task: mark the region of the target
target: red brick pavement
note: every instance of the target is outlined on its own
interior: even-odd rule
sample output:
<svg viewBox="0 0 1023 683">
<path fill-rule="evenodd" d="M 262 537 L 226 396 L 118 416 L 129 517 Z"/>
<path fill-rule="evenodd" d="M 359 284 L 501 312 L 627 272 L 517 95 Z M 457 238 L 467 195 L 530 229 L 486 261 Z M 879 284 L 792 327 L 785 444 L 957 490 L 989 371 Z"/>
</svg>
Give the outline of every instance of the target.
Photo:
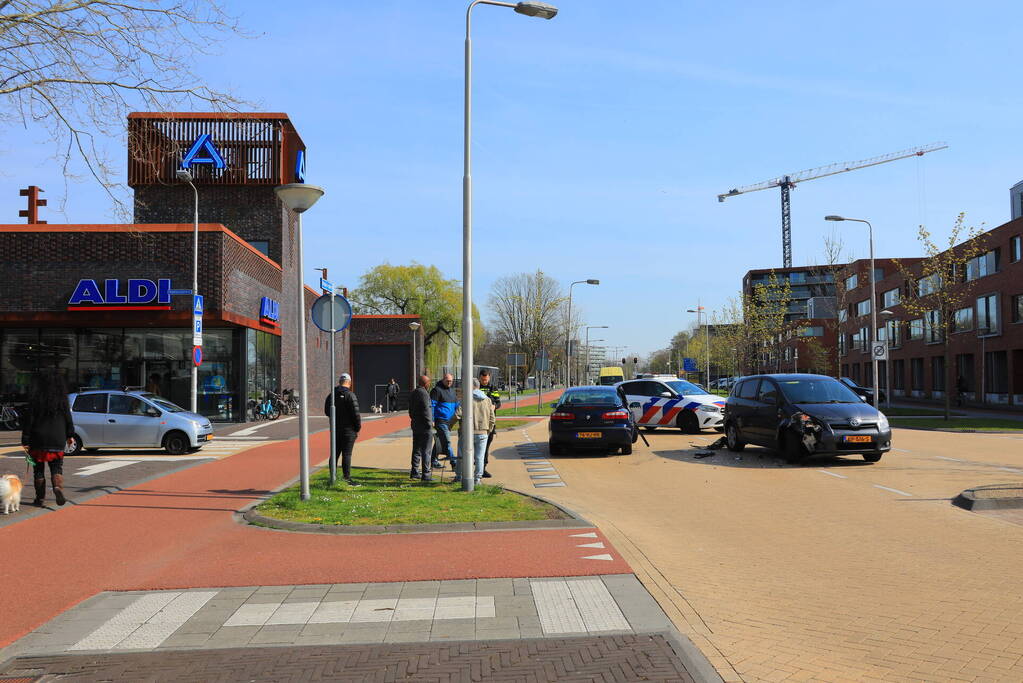
<svg viewBox="0 0 1023 683">
<path fill-rule="evenodd" d="M 134 590 L 232 586 L 611 574 L 632 571 L 598 532 L 614 559 L 610 561 L 587 560 L 568 530 L 554 530 L 342 536 L 281 532 L 238 524 L 233 513 L 293 477 L 297 469 L 297 441 L 261 446 L 225 459 L 180 471 L 129 489 L 4 528 L 4 545 L 21 550 L 26 561 L 4 568 L 4 616 L 0 621 L 0 648 L 7 645 L 81 601 L 103 590 Z M 407 415 L 368 421 L 359 438 L 363 440 L 408 427 Z M 323 454 L 327 451 L 328 434 L 322 431 L 311 438 L 311 452 Z"/>
<path fill-rule="evenodd" d="M 131 654 L 73 655 L 16 658 L 0 669 L 0 675 L 47 675 L 67 682 L 119 681 L 272 681 L 277 682 L 430 680 L 438 683 L 450 681 L 640 681 L 676 681 L 690 683 L 694 680 L 662 635 L 621 635 L 585 638 L 357 646 L 321 646 L 172 651 Z"/>
</svg>

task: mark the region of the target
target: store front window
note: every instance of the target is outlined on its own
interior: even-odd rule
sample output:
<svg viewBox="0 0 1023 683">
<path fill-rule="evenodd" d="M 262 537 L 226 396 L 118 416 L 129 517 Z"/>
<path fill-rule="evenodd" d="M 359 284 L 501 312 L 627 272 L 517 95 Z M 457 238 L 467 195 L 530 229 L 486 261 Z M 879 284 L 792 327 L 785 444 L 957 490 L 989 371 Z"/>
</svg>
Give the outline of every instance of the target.
<svg viewBox="0 0 1023 683">
<path fill-rule="evenodd" d="M 249 419 L 254 419 L 253 412 L 257 404 L 266 397 L 269 391 L 280 394 L 283 389 L 280 385 L 280 366 L 281 340 L 279 336 L 257 330 L 247 329 L 245 347 L 247 396 L 246 407 Z"/>
</svg>

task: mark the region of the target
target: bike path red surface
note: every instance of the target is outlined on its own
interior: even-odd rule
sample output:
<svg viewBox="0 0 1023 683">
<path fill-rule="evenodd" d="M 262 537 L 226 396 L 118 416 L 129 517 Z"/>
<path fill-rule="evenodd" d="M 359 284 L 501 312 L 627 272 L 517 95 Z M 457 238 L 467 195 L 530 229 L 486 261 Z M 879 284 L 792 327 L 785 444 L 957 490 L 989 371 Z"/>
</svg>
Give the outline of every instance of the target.
<svg viewBox="0 0 1023 683">
<path fill-rule="evenodd" d="M 23 562 L 6 563 L 3 580 L 3 617 L 0 621 L 0 648 L 7 645 L 81 601 L 101 591 L 237 586 L 401 581 L 526 576 L 559 576 L 625 573 L 632 571 L 597 530 L 598 539 L 572 539 L 573 530 L 547 530 L 342 536 L 283 532 L 238 524 L 233 513 L 294 477 L 297 469 L 297 440 L 258 447 L 218 461 L 180 471 L 132 488 L 6 527 L 0 536 L 6 548 L 18 550 Z M 403 415 L 365 422 L 360 441 L 407 428 L 408 418 Z M 310 452 L 325 454 L 328 447 L 328 432 L 319 432 L 310 439 Z M 579 543 L 603 540 L 608 550 L 578 549 Z M 612 553 L 612 561 L 582 559 L 596 552 Z"/>
</svg>

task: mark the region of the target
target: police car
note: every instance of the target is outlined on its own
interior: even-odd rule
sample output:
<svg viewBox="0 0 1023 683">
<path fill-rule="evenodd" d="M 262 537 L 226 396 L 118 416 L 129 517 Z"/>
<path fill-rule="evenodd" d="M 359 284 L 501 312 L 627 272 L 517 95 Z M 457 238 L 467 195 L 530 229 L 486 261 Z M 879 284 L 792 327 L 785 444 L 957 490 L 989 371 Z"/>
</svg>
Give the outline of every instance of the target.
<svg viewBox="0 0 1023 683">
<path fill-rule="evenodd" d="M 619 383 L 615 386 L 626 396 L 627 404 L 632 412 L 638 425 L 650 430 L 660 427 L 677 427 L 685 433 L 695 434 L 704 429 L 722 429 L 725 398 L 709 393 L 690 382 L 680 379 L 655 377 L 637 379 Z"/>
</svg>

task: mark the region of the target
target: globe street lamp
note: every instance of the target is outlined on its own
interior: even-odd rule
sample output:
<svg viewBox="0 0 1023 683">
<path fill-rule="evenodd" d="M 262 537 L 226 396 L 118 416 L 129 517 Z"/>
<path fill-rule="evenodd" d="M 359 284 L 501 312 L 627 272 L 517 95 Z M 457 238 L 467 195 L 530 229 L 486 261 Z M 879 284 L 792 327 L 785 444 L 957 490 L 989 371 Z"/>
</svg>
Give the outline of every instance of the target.
<svg viewBox="0 0 1023 683">
<path fill-rule="evenodd" d="M 194 297 L 198 295 L 198 228 L 198 194 L 192 174 L 187 170 L 181 169 L 176 171 L 177 179 L 190 185 L 194 194 L 193 231 L 193 279 L 192 290 L 194 307 Z M 192 362 L 190 381 L 190 409 L 192 413 L 198 414 L 197 394 L 198 374 L 198 366 Z"/>
<path fill-rule="evenodd" d="M 600 279 L 587 279 L 585 280 L 575 281 L 570 284 L 570 292 L 568 300 L 568 313 L 566 321 L 566 386 L 571 386 L 571 356 L 572 316 L 572 288 L 577 284 L 600 285 Z"/>
<path fill-rule="evenodd" d="M 314 205 L 325 192 L 321 187 L 300 183 L 291 183 L 275 187 L 275 194 L 288 209 L 297 215 L 296 242 L 297 265 L 296 270 L 296 317 L 298 332 L 299 370 L 299 443 L 301 500 L 309 500 L 308 412 L 306 326 L 304 279 L 304 263 L 302 245 L 302 214 Z M 330 458 L 336 457 L 332 452 Z"/>
<path fill-rule="evenodd" d="M 417 360 L 418 342 L 417 332 L 422 325 L 418 322 L 410 322 L 409 327 L 412 332 L 412 342 L 413 380 L 410 386 L 414 388 L 417 384 L 418 372 L 418 358 Z"/>
<path fill-rule="evenodd" d="M 496 0 L 472 0 L 466 11 L 466 31 L 464 49 L 464 124 L 463 147 L 463 307 L 461 340 L 462 346 L 462 409 L 464 418 L 461 422 L 461 434 L 460 443 L 462 470 L 462 490 L 470 492 L 474 490 L 473 461 L 472 387 L 473 363 L 472 280 L 472 210 L 471 151 L 471 89 L 472 79 L 471 12 L 476 5 L 483 4 L 512 8 L 519 14 L 551 20 L 557 13 L 557 8 L 545 3 L 531 0 L 514 3 L 500 2 Z"/>
<path fill-rule="evenodd" d="M 871 321 L 871 328 L 868 341 L 872 365 L 874 407 L 878 408 L 880 403 L 878 373 L 878 361 L 874 353 L 873 342 L 877 342 L 877 311 L 876 282 L 874 246 L 872 227 L 869 221 L 861 219 L 844 217 L 836 215 L 827 215 L 824 220 L 838 222 L 846 221 L 866 224 L 868 228 L 870 265 L 870 287 L 871 303 L 870 307 Z"/>
</svg>

